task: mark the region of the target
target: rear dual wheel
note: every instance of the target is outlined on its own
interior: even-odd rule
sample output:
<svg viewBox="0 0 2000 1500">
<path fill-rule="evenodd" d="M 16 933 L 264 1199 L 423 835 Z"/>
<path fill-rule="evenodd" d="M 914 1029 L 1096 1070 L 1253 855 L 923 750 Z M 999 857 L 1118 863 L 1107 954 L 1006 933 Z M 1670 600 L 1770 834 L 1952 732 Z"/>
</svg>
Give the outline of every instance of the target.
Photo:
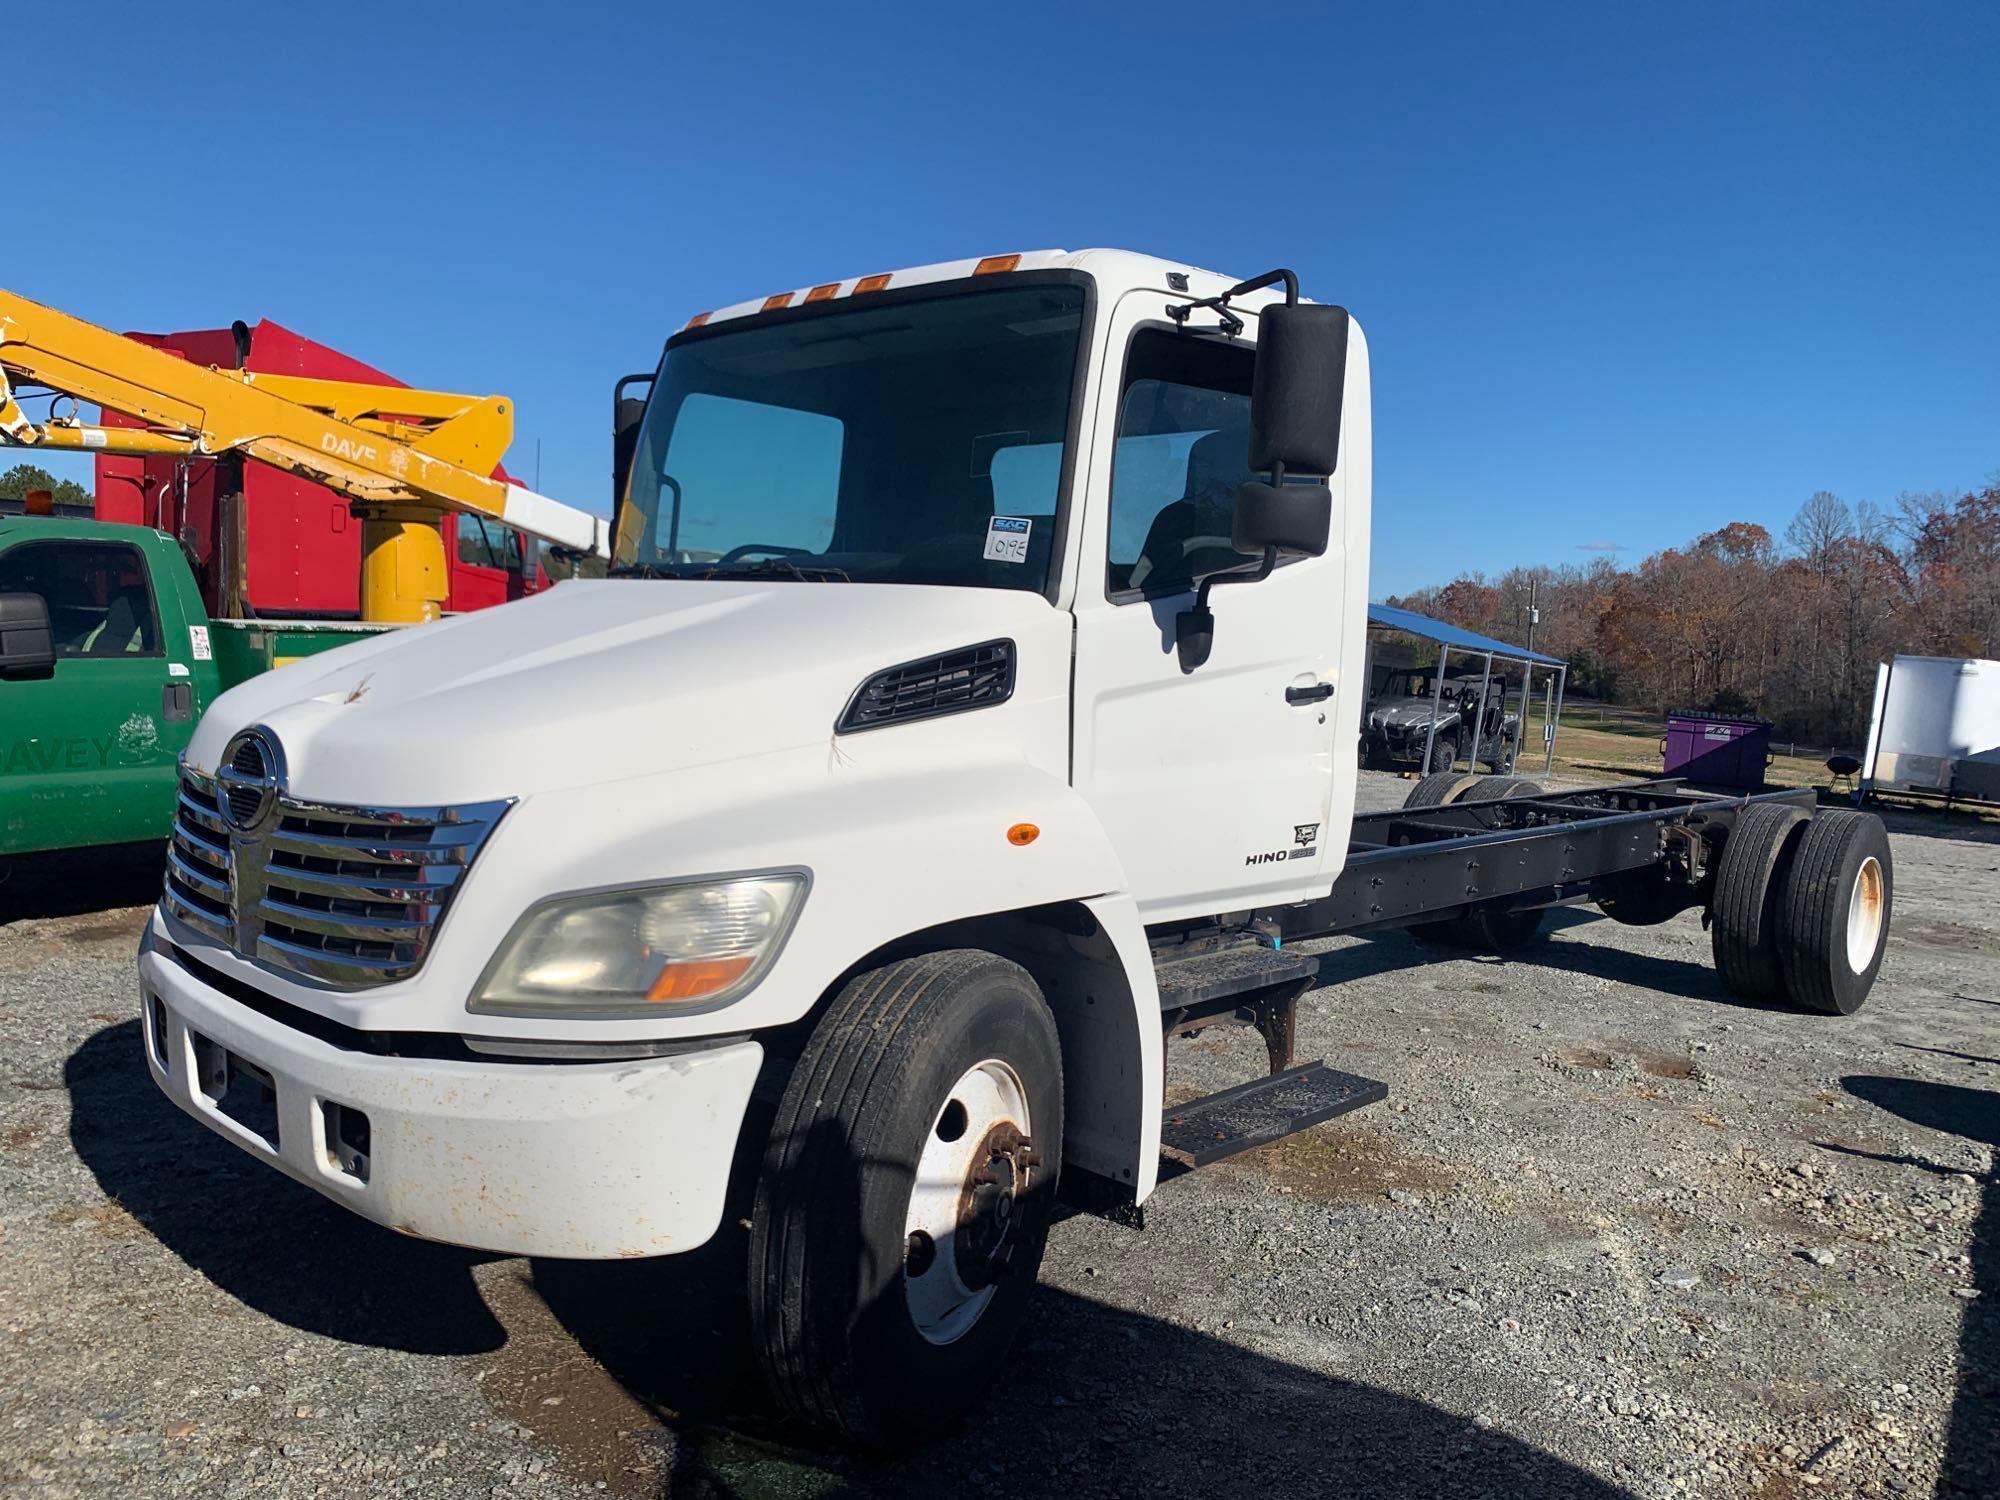
<svg viewBox="0 0 2000 1500">
<path fill-rule="evenodd" d="M 1800 1009 L 1827 1014 L 1853 1015 L 1867 999 L 1884 958 L 1893 900 L 1893 867 L 1885 828 L 1875 815 L 1841 808 L 1809 815 L 1803 809 L 1766 804 L 1745 808 L 1730 832 L 1717 873 L 1711 933 L 1717 971 L 1729 992 L 1747 1000 L 1790 1003 Z"/>
<path fill-rule="evenodd" d="M 1801 1008 L 1827 1014 L 1853 1015 L 1866 1000 L 1884 959 L 1893 899 L 1893 868 L 1886 830 L 1876 815 L 1853 810 L 1828 810 L 1813 818 L 1793 857 L 1780 894 L 1777 954 L 1789 997 Z"/>
<path fill-rule="evenodd" d="M 894 1446 L 927 1436 L 962 1413 L 991 1385 L 1023 1314 L 1045 1245 L 1062 1149 L 1063 1077 L 1056 1027 L 1037 985 L 1020 966 L 978 950 L 954 950 L 902 960 L 851 979 L 815 1028 L 787 1084 L 769 1142 L 752 1214 L 749 1277 L 755 1345 L 773 1395 L 789 1414 L 864 1445 Z"/>
<path fill-rule="evenodd" d="M 1546 918 L 1545 908 L 1513 911 L 1483 908 L 1440 922 L 1419 924 L 1408 929 L 1420 941 L 1482 953 L 1503 954 L 1525 946 L 1541 936 Z M 1542 787 L 1527 778 L 1442 772 L 1420 779 L 1406 798 L 1405 809 L 1514 800 L 1542 795 Z"/>
</svg>

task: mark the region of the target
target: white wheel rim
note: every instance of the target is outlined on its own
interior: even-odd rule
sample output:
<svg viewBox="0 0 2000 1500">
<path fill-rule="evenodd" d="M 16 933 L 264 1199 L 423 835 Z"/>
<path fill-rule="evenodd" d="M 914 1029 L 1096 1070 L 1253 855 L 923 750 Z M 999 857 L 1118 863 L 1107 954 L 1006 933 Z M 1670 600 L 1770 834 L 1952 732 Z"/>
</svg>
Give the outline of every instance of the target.
<svg viewBox="0 0 2000 1500">
<path fill-rule="evenodd" d="M 1883 874 L 1879 861 L 1872 856 L 1865 859 L 1857 873 L 1850 895 L 1846 933 L 1847 962 L 1851 972 L 1858 975 L 1864 972 L 1873 960 L 1881 937 L 1886 906 Z"/>
<path fill-rule="evenodd" d="M 963 1336 L 978 1320 L 995 1295 L 995 1285 L 961 1264 L 975 1235 L 999 1227 L 1003 1233 L 1020 1206 L 1014 1193 L 1003 1190 L 983 1194 L 983 1220 L 976 1226 L 968 1217 L 971 1201 L 992 1159 L 992 1143 L 1028 1138 L 1031 1124 L 1025 1090 L 1016 1071 L 1004 1061 L 989 1058 L 972 1066 L 954 1083 L 937 1111 L 918 1160 L 906 1215 L 904 1281 L 908 1309 L 917 1332 L 932 1344 L 948 1344 Z"/>
</svg>

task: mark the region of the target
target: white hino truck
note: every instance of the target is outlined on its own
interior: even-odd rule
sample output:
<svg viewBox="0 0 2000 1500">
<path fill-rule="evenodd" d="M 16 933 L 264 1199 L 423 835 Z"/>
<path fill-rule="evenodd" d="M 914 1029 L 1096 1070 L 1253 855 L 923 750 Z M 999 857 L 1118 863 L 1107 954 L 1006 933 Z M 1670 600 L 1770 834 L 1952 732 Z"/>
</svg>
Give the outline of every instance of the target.
<svg viewBox="0 0 2000 1500">
<path fill-rule="evenodd" d="M 1368 345 L 1345 309 L 1303 301 L 1289 271 L 1240 281 L 1130 252 L 1049 250 L 829 282 L 695 316 L 616 397 L 617 524 L 612 576 L 332 652 L 250 680 L 216 701 L 187 749 L 166 887 L 138 957 L 146 1066 L 178 1106 L 275 1169 L 395 1231 L 509 1254 L 579 1258 L 658 1256 L 739 1237 L 758 1354 L 781 1408 L 862 1443 L 910 1441 L 972 1404 L 1001 1367 L 1060 1203 L 1132 1221 L 1158 1181 L 1380 1099 L 1386 1085 L 1292 1055 L 1296 1007 L 1319 967 L 1300 939 L 1401 926 L 1456 947 L 1523 950 L 1552 906 L 1589 902 L 1624 923 L 1704 913 L 1722 986 L 1739 995 L 1836 1015 L 1859 1007 L 1881 966 L 1891 904 L 1890 852 L 1879 820 L 1789 792 L 1743 797 L 1660 780 L 1556 794 L 1512 777 L 1427 776 L 1397 812 L 1355 815 L 1372 479 Z M 1255 1026 L 1269 1047 L 1269 1075 L 1163 1112 L 1165 1042 L 1224 1020 Z"/>
</svg>

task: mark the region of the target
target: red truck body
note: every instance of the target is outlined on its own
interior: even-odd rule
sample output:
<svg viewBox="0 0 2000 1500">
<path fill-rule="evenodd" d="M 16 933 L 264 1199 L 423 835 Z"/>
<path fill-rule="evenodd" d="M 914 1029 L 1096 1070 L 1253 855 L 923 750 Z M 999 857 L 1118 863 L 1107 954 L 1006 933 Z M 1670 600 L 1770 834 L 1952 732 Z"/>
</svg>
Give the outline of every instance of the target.
<svg viewBox="0 0 2000 1500">
<path fill-rule="evenodd" d="M 141 524 L 179 535 L 190 545 L 205 604 L 219 614 L 222 592 L 216 534 L 217 497 L 240 480 L 244 503 L 244 603 L 257 616 L 353 619 L 360 613 L 361 527 L 344 499 L 327 488 L 252 460 L 188 460 L 185 494 L 180 479 L 182 460 L 99 455 L 95 462 L 96 515 L 101 520 Z M 546 585 L 533 542 L 510 528 L 469 516 L 446 514 L 442 524 L 450 573 L 446 611 L 459 612 L 500 604 Z M 406 384 L 374 368 L 264 319 L 250 330 L 242 368 L 256 372 L 396 386 Z M 226 328 L 126 336 L 200 364 L 235 369 L 239 364 L 236 333 Z M 104 425 L 137 425 L 107 410 Z M 496 467 L 494 478 L 510 477 Z"/>
</svg>

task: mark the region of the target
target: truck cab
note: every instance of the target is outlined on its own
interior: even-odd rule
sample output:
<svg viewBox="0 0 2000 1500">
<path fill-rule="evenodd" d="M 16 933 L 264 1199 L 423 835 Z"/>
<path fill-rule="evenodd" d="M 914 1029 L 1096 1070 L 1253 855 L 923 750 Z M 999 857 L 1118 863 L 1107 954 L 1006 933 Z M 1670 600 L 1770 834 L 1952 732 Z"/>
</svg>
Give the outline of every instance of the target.
<svg viewBox="0 0 2000 1500">
<path fill-rule="evenodd" d="M 769 1101 L 900 974 L 961 1024 L 1019 1031 L 1026 1053 L 960 1059 L 977 1038 L 918 1038 L 947 1098 L 862 1109 L 871 1122 L 907 1107 L 930 1117 L 897 1154 L 934 1143 L 935 1171 L 989 1188 L 978 1227 L 893 1228 L 892 1242 L 985 1244 L 929 1283 L 913 1337 L 941 1351 L 986 1322 L 1006 1253 L 1030 1274 L 1041 1240 L 1003 1227 L 1046 1216 L 1059 1171 L 1138 1203 L 1157 1178 L 1162 1042 L 1148 931 L 1325 894 L 1345 853 L 1362 674 L 1370 480 L 1368 346 L 1344 311 L 1301 303 L 1288 273 L 1245 285 L 1194 267 L 1118 251 L 1044 252 L 934 265 L 800 289 L 699 315 L 667 342 L 621 486 L 611 576 L 342 649 L 231 690 L 188 745 L 169 881 L 140 959 L 149 1066 L 183 1108 L 273 1165 L 377 1221 L 427 1237 L 515 1253 L 604 1257 L 684 1252 L 718 1232 L 735 1159 L 770 1146 Z M 1260 332 L 1276 310 L 1294 318 L 1290 410 L 1257 395 Z M 977 1132 L 938 1138 L 937 1110 L 969 1112 Z M 1242 525 L 1244 486 L 1261 496 L 1263 530 Z"/>
<path fill-rule="evenodd" d="M 58 516 L 0 517 L 0 615 L 9 627 L 0 648 L 0 854 L 158 837 L 163 811 L 174 799 L 179 757 L 190 741 L 198 716 L 221 691 L 207 620 L 191 574 L 174 540 L 151 529 Z"/>
</svg>

